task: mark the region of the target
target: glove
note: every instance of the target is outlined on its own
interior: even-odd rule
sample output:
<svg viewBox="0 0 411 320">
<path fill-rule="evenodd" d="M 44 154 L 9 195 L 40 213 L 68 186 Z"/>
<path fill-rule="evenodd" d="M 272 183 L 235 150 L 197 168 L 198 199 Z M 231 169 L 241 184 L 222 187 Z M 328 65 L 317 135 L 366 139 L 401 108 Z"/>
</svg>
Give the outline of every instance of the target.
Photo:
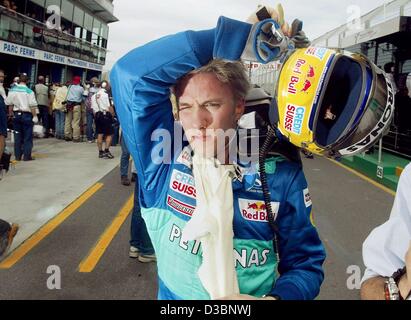
<svg viewBox="0 0 411 320">
<path fill-rule="evenodd" d="M 32 119 L 32 120 L 34 124 L 38 124 L 39 120 L 38 122 L 38 117 L 36 116 L 35 115 Z"/>
<path fill-rule="evenodd" d="M 250 61 L 256 61 L 262 63 L 267 63 L 274 60 L 281 60 L 291 51 L 296 48 L 308 47 L 310 43 L 302 29 L 302 22 L 299 20 L 294 20 L 291 27 L 285 22 L 283 9 L 280 3 L 275 8 L 258 6 L 260 7 L 246 21 L 253 24 L 246 46 L 240 59 Z"/>
<path fill-rule="evenodd" d="M 310 41 L 302 29 L 303 25 L 303 22 L 297 19 L 296 18 L 293 22 L 291 27 L 289 33 L 290 38 L 293 43 L 295 48 L 305 48 L 309 47 L 311 43 Z"/>
<path fill-rule="evenodd" d="M 247 18 L 246 22 L 253 24 L 255 24 L 266 19 L 273 19 L 278 23 L 281 28 L 283 34 L 287 36 L 289 36 L 289 26 L 287 22 L 285 22 L 284 17 L 284 12 L 283 8 L 281 4 L 277 4 L 276 8 L 274 8 L 266 6 L 258 5 L 257 10 Z"/>
</svg>

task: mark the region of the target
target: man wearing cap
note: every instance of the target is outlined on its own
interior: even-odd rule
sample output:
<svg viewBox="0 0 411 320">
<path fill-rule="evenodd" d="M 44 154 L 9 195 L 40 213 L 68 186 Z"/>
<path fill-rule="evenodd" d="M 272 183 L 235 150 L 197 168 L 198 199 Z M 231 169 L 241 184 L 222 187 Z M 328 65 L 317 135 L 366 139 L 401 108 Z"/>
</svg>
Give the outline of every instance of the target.
<svg viewBox="0 0 411 320">
<path fill-rule="evenodd" d="M 38 121 L 36 111 L 37 107 L 37 103 L 34 92 L 26 86 L 28 79 L 27 75 L 22 74 L 19 78 L 19 83 L 12 87 L 5 102 L 6 105 L 10 106 L 9 114 L 13 116 L 13 127 L 16 132 L 15 134 L 14 151 L 16 160 L 19 161 L 23 158 L 24 161 L 28 161 L 33 160 L 31 154 L 33 146 L 33 123 L 37 125 Z"/>
<path fill-rule="evenodd" d="M 81 104 L 83 100 L 84 88 L 80 84 L 82 78 L 76 75 L 73 79 L 72 83 L 69 87 L 67 96 L 66 107 L 65 130 L 65 140 L 67 141 L 80 142 L 80 130 L 81 108 Z"/>
</svg>

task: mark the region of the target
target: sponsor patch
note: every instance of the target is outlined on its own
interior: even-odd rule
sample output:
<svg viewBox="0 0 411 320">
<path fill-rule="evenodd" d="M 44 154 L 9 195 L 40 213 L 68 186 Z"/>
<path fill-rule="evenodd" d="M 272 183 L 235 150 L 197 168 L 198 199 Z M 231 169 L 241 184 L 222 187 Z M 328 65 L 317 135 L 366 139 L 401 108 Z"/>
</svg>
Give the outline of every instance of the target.
<svg viewBox="0 0 411 320">
<path fill-rule="evenodd" d="M 306 51 L 305 53 L 309 55 L 313 56 L 321 60 L 323 60 L 324 56 L 326 55 L 327 49 L 327 48 L 309 47 Z"/>
<path fill-rule="evenodd" d="M 182 172 L 178 170 L 174 170 L 171 177 L 170 184 L 170 189 L 178 193 L 196 200 L 196 191 L 195 186 L 194 177 L 188 174 Z"/>
<path fill-rule="evenodd" d="M 172 208 L 178 212 L 187 216 L 191 217 L 195 209 L 195 207 L 191 206 L 176 199 L 175 198 L 168 195 L 167 200 L 167 205 Z"/>
<path fill-rule="evenodd" d="M 250 221 L 261 222 L 268 222 L 268 217 L 265 202 L 261 200 L 257 200 L 243 199 L 239 198 L 239 206 L 240 212 L 243 218 Z M 278 215 L 279 207 L 279 202 L 271 202 L 271 205 L 274 216 L 274 221 Z"/>
<path fill-rule="evenodd" d="M 304 189 L 303 192 L 305 206 L 308 208 L 310 206 L 312 206 L 312 202 L 311 198 L 308 187 L 307 189 Z"/>
<path fill-rule="evenodd" d="M 286 110 L 284 122 L 285 128 L 288 131 L 296 134 L 299 135 L 301 134 L 302 126 L 305 114 L 305 109 L 304 107 L 296 106 L 289 104 L 288 103 Z"/>
<path fill-rule="evenodd" d="M 175 161 L 182 164 L 183 164 L 189 168 L 193 167 L 192 166 L 192 161 L 191 150 L 189 147 L 185 147 L 182 151 L 177 160 Z"/>
</svg>

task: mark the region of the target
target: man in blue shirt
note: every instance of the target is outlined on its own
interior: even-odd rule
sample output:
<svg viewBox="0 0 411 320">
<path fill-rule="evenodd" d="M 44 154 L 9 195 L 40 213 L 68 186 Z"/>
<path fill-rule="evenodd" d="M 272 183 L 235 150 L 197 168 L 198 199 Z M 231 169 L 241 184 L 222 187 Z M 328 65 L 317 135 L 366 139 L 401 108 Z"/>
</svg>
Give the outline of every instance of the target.
<svg viewBox="0 0 411 320">
<path fill-rule="evenodd" d="M 67 141 L 80 142 L 81 140 L 80 122 L 81 118 L 81 105 L 83 101 L 84 97 L 84 88 L 80 84 L 82 78 L 76 75 L 73 79 L 72 84 L 69 86 L 66 104 L 65 132 L 65 140 Z"/>
</svg>

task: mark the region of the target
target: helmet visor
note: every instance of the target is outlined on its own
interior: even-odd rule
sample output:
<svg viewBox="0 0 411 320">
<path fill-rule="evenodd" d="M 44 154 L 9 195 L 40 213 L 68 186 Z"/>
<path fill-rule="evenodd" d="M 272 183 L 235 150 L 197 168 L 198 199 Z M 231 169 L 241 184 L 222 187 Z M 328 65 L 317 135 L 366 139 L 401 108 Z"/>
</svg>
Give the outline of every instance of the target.
<svg viewBox="0 0 411 320">
<path fill-rule="evenodd" d="M 326 79 L 327 83 L 327 88 L 320 102 L 320 107 L 317 108 L 316 121 L 314 124 L 314 139 L 317 145 L 325 148 L 329 148 L 342 138 L 349 131 L 357 116 L 361 111 L 362 103 L 366 90 L 366 78 L 364 65 L 346 56 L 340 55 L 332 67 L 330 76 Z"/>
<path fill-rule="evenodd" d="M 366 109 L 362 117 L 347 136 L 347 137 L 332 147 L 333 151 L 337 151 L 342 155 L 352 155 L 363 151 L 371 146 L 379 140 L 381 136 L 385 134 L 388 129 L 392 119 L 394 111 L 394 95 L 391 84 L 387 82 L 383 73 L 379 70 L 376 74 L 376 81 L 373 93 L 369 98 Z"/>
</svg>

